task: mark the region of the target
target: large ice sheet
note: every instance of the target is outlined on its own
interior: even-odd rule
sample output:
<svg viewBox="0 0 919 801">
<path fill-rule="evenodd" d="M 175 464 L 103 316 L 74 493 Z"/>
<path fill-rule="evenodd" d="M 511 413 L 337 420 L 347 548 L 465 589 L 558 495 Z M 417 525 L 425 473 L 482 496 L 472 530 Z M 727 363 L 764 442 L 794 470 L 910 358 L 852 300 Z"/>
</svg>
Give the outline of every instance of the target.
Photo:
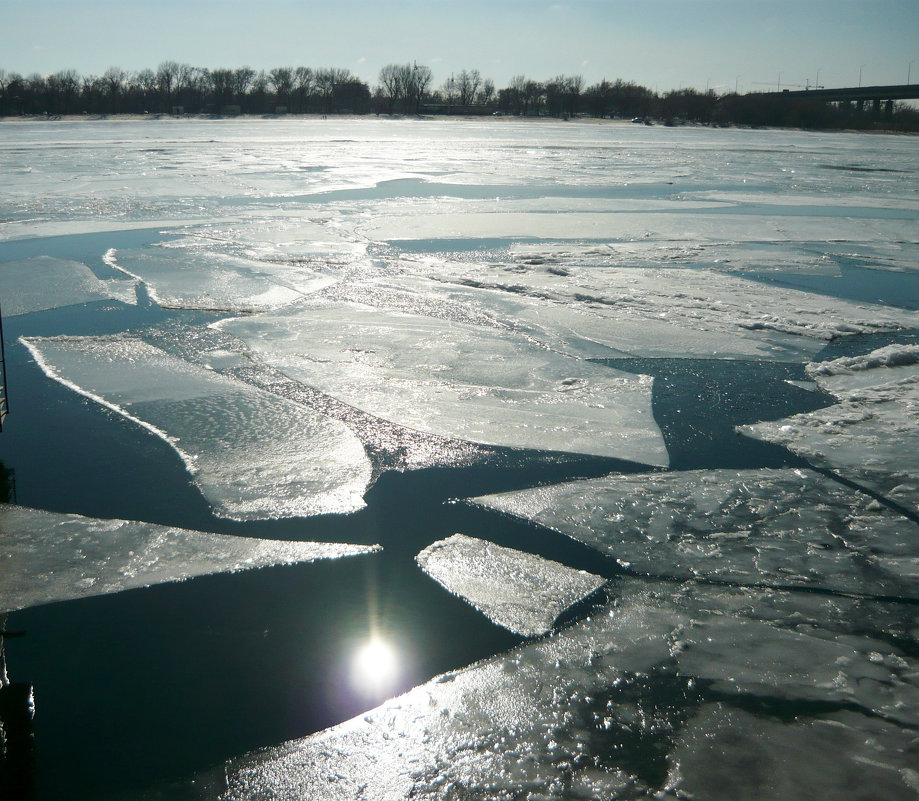
<svg viewBox="0 0 919 801">
<path fill-rule="evenodd" d="M 200 249 L 196 250 L 183 249 L 175 242 L 142 250 L 108 250 L 104 260 L 112 267 L 147 285 L 152 299 L 162 307 L 243 312 L 270 310 L 292 303 L 311 292 L 333 283 L 333 279 L 322 276 L 303 266 L 289 265 L 282 275 L 257 261 Z"/>
<path fill-rule="evenodd" d="M 370 480 L 372 467 L 361 443 L 346 426 L 296 403 L 181 360 L 136 338 L 120 337 L 34 338 L 23 340 L 48 376 L 137 422 L 171 444 L 180 455 L 198 487 L 219 515 L 239 519 L 271 518 L 347 512 L 363 507 L 362 496 Z"/>
<path fill-rule="evenodd" d="M 606 582 L 603 578 L 580 570 L 576 570 L 547 559 L 460 534 L 455 534 L 449 538 L 433 543 L 416 556 L 416 561 L 424 571 L 451 592 L 463 598 L 496 623 L 524 637 L 547 633 L 563 611 L 596 590 Z"/>
<path fill-rule="evenodd" d="M 231 761 L 220 778 L 228 783 L 221 801 L 268 798 L 301 799 L 423 799 L 543 797 L 637 799 L 682 787 L 696 789 L 714 759 L 706 739 L 725 744 L 725 760 L 740 760 L 742 753 L 726 742 L 725 716 L 712 713 L 718 703 L 737 709 L 755 705 L 765 734 L 780 732 L 788 715 L 794 715 L 797 751 L 786 750 L 789 773 L 805 772 L 815 751 L 834 741 L 823 727 L 828 717 L 850 728 L 835 739 L 853 750 L 825 751 L 820 759 L 826 770 L 813 774 L 809 798 L 862 798 L 859 785 L 840 795 L 836 768 L 852 773 L 854 760 L 869 752 L 855 738 L 875 736 L 874 754 L 895 798 L 905 797 L 915 778 L 909 771 L 919 688 L 916 659 L 886 641 L 859 634 L 868 625 L 885 631 L 885 638 L 902 637 L 912 624 L 909 611 L 844 597 L 627 580 L 616 583 L 616 600 L 574 626 L 471 667 L 435 679 L 361 717 L 315 735 Z M 738 778 L 746 798 L 768 797 L 774 778 L 752 771 Z M 736 723 L 756 729 L 746 716 L 735 716 Z M 769 741 L 770 756 L 782 747 Z"/>
<path fill-rule="evenodd" d="M 919 368 L 914 347 L 894 345 L 863 356 L 810 365 L 809 372 L 816 381 L 839 398 L 839 403 L 819 410 L 776 421 L 763 422 L 741 427 L 743 433 L 785 446 L 822 467 L 828 468 L 919 513 Z"/>
<path fill-rule="evenodd" d="M 486 294 L 469 293 L 468 288 L 493 290 L 519 299 L 520 321 L 546 332 L 538 335 L 554 346 L 570 334 L 631 355 L 652 357 L 667 356 L 757 357 L 807 362 L 828 340 L 847 335 L 919 327 L 919 312 L 845 300 L 740 278 L 714 269 L 619 267 L 598 269 L 581 265 L 576 247 L 565 258 L 558 253 L 549 264 L 505 263 L 482 260 L 472 263 L 461 260 L 421 260 L 414 268 L 446 285 L 441 290 L 468 297 L 470 301 L 495 306 L 497 300 Z"/>
<path fill-rule="evenodd" d="M 0 613 L 56 601 L 70 600 L 181 580 L 208 574 L 314 561 L 375 552 L 380 547 L 337 543 L 280 541 L 221 535 L 126 520 L 104 520 L 3 504 L 0 508 Z"/>
<path fill-rule="evenodd" d="M 543 525 L 585 543 L 610 556 L 631 571 L 649 575 L 737 582 L 753 585 L 798 586 L 877 595 L 919 598 L 914 576 L 919 569 L 919 524 L 887 510 L 863 495 L 809 470 L 707 470 L 637 475 L 618 475 L 475 498 L 473 503 Z"/>
<path fill-rule="evenodd" d="M 420 431 L 492 445 L 574 452 L 627 459 L 654 465 L 667 464 L 667 451 L 651 410 L 652 378 L 619 372 L 542 348 L 511 332 L 355 303 L 315 300 L 283 313 L 222 321 L 217 327 L 244 340 L 256 357 L 292 378 L 379 417 Z"/>
<path fill-rule="evenodd" d="M 133 281 L 103 281 L 97 278 L 86 265 L 75 261 L 58 259 L 46 256 L 39 256 L 34 258 L 0 263 L 0 294 L 4 314 L 9 317 L 66 306 L 101 300 L 117 299 L 130 303 L 136 302 Z"/>
</svg>

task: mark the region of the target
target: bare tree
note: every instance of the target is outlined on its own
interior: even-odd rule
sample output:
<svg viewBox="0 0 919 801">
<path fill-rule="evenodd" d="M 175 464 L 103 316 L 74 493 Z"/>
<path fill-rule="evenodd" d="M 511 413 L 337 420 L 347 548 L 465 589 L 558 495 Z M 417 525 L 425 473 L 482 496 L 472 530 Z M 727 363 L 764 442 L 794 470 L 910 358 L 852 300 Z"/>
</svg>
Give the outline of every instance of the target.
<svg viewBox="0 0 919 801">
<path fill-rule="evenodd" d="M 464 106 L 472 104 L 475 97 L 481 84 L 481 77 L 479 71 L 475 69 L 468 71 L 464 69 L 458 75 L 455 82 L 455 88 L 458 93 L 460 104 Z"/>
<path fill-rule="evenodd" d="M 268 79 L 279 101 L 287 102 L 291 90 L 293 86 L 293 68 L 287 67 L 273 68 L 269 73 Z"/>
<path fill-rule="evenodd" d="M 308 100 L 312 93 L 315 85 L 315 76 L 311 68 L 301 66 L 296 68 L 293 75 L 294 90 L 298 98 L 298 110 L 302 112 L 307 110 Z"/>
</svg>

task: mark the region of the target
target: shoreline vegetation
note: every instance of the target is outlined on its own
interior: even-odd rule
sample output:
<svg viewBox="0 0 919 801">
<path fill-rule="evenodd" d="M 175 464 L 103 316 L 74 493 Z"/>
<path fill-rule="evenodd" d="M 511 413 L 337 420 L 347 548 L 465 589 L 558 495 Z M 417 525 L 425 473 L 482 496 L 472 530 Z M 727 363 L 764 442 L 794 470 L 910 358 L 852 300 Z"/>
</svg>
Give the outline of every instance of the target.
<svg viewBox="0 0 919 801">
<path fill-rule="evenodd" d="M 887 114 L 854 105 L 799 97 L 785 98 L 776 93 L 721 94 L 689 88 L 659 93 L 633 82 L 603 80 L 587 87 L 581 75 L 559 75 L 541 82 L 520 74 L 512 78 L 508 86 L 500 89 L 474 69 L 452 74 L 440 87 L 434 88 L 431 68 L 414 64 L 391 64 L 381 69 L 375 87 L 342 68 L 283 67 L 261 72 L 245 67 L 234 69 L 209 69 L 165 61 L 156 68 L 131 73 L 113 66 L 100 76 L 83 76 L 71 69 L 45 75 L 25 75 L 0 69 L 0 119 L 70 119 L 194 117 L 200 118 L 314 116 L 482 117 L 487 116 L 568 119 L 622 119 L 655 124 L 919 132 L 919 108 L 896 102 Z"/>
</svg>

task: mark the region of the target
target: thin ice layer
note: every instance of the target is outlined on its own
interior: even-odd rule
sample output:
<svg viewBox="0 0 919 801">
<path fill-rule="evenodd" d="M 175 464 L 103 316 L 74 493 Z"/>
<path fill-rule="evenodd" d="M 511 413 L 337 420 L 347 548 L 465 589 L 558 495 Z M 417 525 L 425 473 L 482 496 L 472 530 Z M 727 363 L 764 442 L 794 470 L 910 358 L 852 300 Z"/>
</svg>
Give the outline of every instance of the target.
<svg viewBox="0 0 919 801">
<path fill-rule="evenodd" d="M 242 339 L 259 359 L 297 380 L 371 414 L 423 432 L 491 445 L 592 454 L 666 466 L 668 454 L 651 409 L 652 378 L 616 371 L 542 348 L 512 332 L 354 303 L 315 301 L 279 314 L 221 321 L 217 327 Z"/>
<path fill-rule="evenodd" d="M 127 302 L 136 302 L 132 281 L 102 281 L 83 263 L 43 256 L 8 262 L 0 262 L 0 292 L 4 314 L 9 317 L 100 300 L 118 299 Z"/>
<path fill-rule="evenodd" d="M 784 419 L 739 427 L 741 432 L 763 440 L 780 444 L 820 466 L 828 468 L 917 512 L 919 508 L 919 389 L 919 365 L 914 347 L 896 345 L 880 349 L 861 357 L 842 359 L 810 365 L 808 371 L 819 385 L 835 395 L 840 402 L 829 407 Z"/>
<path fill-rule="evenodd" d="M 806 730 L 828 715 L 868 735 L 876 733 L 884 749 L 876 754 L 898 768 L 909 765 L 919 693 L 918 660 L 890 643 L 899 638 L 910 639 L 911 610 L 848 597 L 623 579 L 612 587 L 617 599 L 574 626 L 457 672 L 446 674 L 362 716 L 315 735 L 231 761 L 219 780 L 228 782 L 221 801 L 270 798 L 301 799 L 425 799 L 542 797 L 630 799 L 648 797 L 677 783 L 680 770 L 688 787 L 713 758 L 704 741 L 725 737 L 724 719 L 706 713 L 717 701 L 736 708 L 754 704 L 764 728 L 774 732 L 793 708 L 797 725 Z M 854 798 L 829 794 L 839 785 L 833 768 L 851 767 L 851 753 L 828 750 L 820 761 L 827 769 L 813 775 L 813 798 Z M 806 731 L 796 738 L 801 749 L 788 753 L 788 771 L 805 771 L 814 752 L 828 740 Z M 748 772 L 743 797 L 760 798 L 773 779 Z M 899 795 L 912 779 L 905 772 L 890 774 Z M 883 639 L 863 636 L 865 630 L 883 632 Z M 726 759 L 740 759 L 738 750 L 727 750 Z"/>
<path fill-rule="evenodd" d="M 105 256 L 106 264 L 146 284 L 153 300 L 162 307 L 232 311 L 236 312 L 270 310 L 295 302 L 306 294 L 333 283 L 333 279 L 321 276 L 302 266 L 289 265 L 282 271 L 272 270 L 270 265 L 253 260 L 220 253 L 214 250 L 184 249 L 174 242 L 169 245 L 161 245 L 142 250 L 109 250 Z"/>
<path fill-rule="evenodd" d="M 448 590 L 461 597 L 497 624 L 524 636 L 534 636 L 546 633 L 564 610 L 593 592 L 605 583 L 605 579 L 587 572 L 573 569 L 547 559 L 460 534 L 455 534 L 449 538 L 433 543 L 416 556 L 416 561 L 423 570 Z"/>
<path fill-rule="evenodd" d="M 203 575 L 357 555 L 377 551 L 380 547 L 333 543 L 280 541 L 220 535 L 126 520 L 105 520 L 70 514 L 62 514 L 10 505 L 0 505 L 0 613 L 51 602 L 70 600 L 181 580 Z"/>
<path fill-rule="evenodd" d="M 361 443 L 345 425 L 300 405 L 184 361 L 142 341 L 125 336 L 107 337 L 23 339 L 48 376 L 116 411 L 165 439 L 177 450 L 202 493 L 221 516 L 237 519 L 259 519 L 350 512 L 363 506 L 362 496 L 370 480 L 371 465 Z"/>
<path fill-rule="evenodd" d="M 739 582 L 749 584 L 810 587 L 849 592 L 919 598 L 913 576 L 919 568 L 919 525 L 816 473 L 802 470 L 710 470 L 636 475 L 619 475 L 474 498 L 472 503 L 549 527 L 599 550 L 632 571 L 648 575 Z"/>
</svg>

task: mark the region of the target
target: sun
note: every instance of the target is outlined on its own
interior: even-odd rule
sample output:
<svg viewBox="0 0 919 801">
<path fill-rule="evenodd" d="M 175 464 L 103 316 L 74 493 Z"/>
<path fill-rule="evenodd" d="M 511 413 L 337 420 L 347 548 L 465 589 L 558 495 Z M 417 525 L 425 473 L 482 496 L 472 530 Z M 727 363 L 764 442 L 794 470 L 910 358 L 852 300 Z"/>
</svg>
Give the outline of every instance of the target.
<svg viewBox="0 0 919 801">
<path fill-rule="evenodd" d="M 352 665 L 352 676 L 356 689 L 371 695 L 378 695 L 384 693 L 394 684 L 399 672 L 399 665 L 396 651 L 390 643 L 378 637 L 372 637 L 369 641 L 365 642 L 354 654 Z"/>
</svg>

